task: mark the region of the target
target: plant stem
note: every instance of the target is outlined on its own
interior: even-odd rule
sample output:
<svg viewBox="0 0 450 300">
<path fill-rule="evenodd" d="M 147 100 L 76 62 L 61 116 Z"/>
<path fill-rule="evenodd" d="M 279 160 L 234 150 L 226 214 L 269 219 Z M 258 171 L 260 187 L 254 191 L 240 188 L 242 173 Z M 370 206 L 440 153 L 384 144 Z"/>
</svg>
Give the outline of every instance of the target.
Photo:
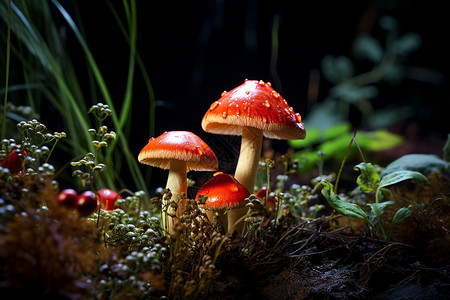
<svg viewBox="0 0 450 300">
<path fill-rule="evenodd" d="M 45 161 L 45 163 L 47 163 L 56 145 L 58 141 L 58 139 L 55 139 L 55 141 Z"/>
<path fill-rule="evenodd" d="M 340 168 L 338 174 L 336 178 L 336 182 L 334 188 L 334 193 L 337 194 L 337 190 L 339 181 L 343 168 L 344 165 L 350 149 L 356 135 L 356 131 L 355 131 L 347 149 L 344 156 L 343 160 L 342 160 Z"/>
<path fill-rule="evenodd" d="M 263 201 L 264 206 L 267 202 L 269 196 L 270 184 L 270 171 L 272 163 L 270 159 L 266 159 L 266 180 L 267 178 L 266 185 L 266 194 L 264 199 L 263 200 Z"/>
</svg>

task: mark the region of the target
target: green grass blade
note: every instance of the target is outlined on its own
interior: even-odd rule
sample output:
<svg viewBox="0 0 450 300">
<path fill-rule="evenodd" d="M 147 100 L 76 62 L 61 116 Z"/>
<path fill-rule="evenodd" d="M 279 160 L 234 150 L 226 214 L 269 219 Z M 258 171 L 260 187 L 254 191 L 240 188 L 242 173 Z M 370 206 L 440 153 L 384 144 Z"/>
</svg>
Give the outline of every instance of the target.
<svg viewBox="0 0 450 300">
<path fill-rule="evenodd" d="M 2 123 L 2 127 L 1 138 L 2 140 L 6 138 L 6 122 L 7 102 L 8 94 L 9 76 L 10 54 L 10 46 L 11 38 L 10 40 L 11 32 L 10 22 L 11 16 L 11 0 L 8 0 L 8 11 L 7 32 L 7 46 L 6 57 L 5 84 L 5 88 L 3 108 Z"/>
<path fill-rule="evenodd" d="M 132 178 L 139 188 L 146 191 L 146 185 L 139 168 L 135 156 L 130 151 L 126 135 L 124 134 L 123 127 L 117 114 L 111 97 L 104 80 L 91 52 L 88 47 L 87 44 L 75 23 L 67 12 L 57 0 L 52 0 L 52 2 L 56 7 L 66 21 L 69 26 L 74 33 L 86 56 L 87 60 L 106 103 L 108 104 L 112 112 L 112 119 L 117 135 L 117 139 L 131 173 Z M 130 111 L 125 108 L 125 110 L 121 108 L 121 114 L 125 115 Z M 131 103 L 126 103 L 123 105 L 131 105 Z"/>
</svg>

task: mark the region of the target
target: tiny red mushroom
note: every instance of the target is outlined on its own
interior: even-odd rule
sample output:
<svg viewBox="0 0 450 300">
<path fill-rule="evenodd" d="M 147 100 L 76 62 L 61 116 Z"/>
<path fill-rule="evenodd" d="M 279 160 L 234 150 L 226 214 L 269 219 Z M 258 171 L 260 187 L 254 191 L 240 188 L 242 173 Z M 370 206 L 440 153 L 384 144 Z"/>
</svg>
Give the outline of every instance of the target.
<svg viewBox="0 0 450 300">
<path fill-rule="evenodd" d="M 10 172 L 10 174 L 14 175 L 19 173 L 22 170 L 23 166 L 23 157 L 20 156 L 23 155 L 27 155 L 26 151 L 24 151 L 20 152 L 15 149 L 8 155 L 8 157 L 3 160 L 2 161 L 2 167 L 4 168 L 8 168 Z"/>
<path fill-rule="evenodd" d="M 104 188 L 106 189 L 102 189 L 98 190 L 98 193 L 101 197 L 101 201 L 99 201 L 102 205 L 102 209 L 107 210 L 113 210 L 117 208 L 120 208 L 115 205 L 116 201 L 123 198 L 118 194 L 118 193 L 112 190 L 108 189 Z M 97 195 L 97 200 L 99 200 L 98 197 Z"/>
<path fill-rule="evenodd" d="M 169 169 L 169 173 L 167 181 L 166 188 L 169 188 L 172 194 L 172 198 L 176 201 L 181 193 L 187 194 L 187 172 L 192 170 L 201 171 L 213 171 L 218 169 L 218 162 L 216 156 L 207 144 L 196 135 L 191 132 L 185 131 L 171 131 L 165 132 L 157 138 L 151 138 L 148 143 L 141 151 L 138 157 L 139 162 L 165 169 Z M 169 234 L 173 234 L 173 219 L 163 212 L 163 221 L 164 227 Z M 179 203 L 179 211 L 176 213 L 179 215 L 183 207 L 183 203 Z M 167 205 L 167 200 L 163 200 L 163 205 Z"/>
<path fill-rule="evenodd" d="M 277 212 L 276 210 L 277 202 L 275 198 L 276 197 L 271 196 L 270 190 L 269 188 L 269 192 L 266 186 L 262 186 L 255 195 L 261 202 L 266 204 L 265 205 L 266 211 L 264 217 L 263 217 L 261 225 L 263 228 L 269 226 L 270 222 L 275 216 Z"/>
<path fill-rule="evenodd" d="M 204 184 L 198 191 L 196 196 L 196 200 L 199 200 L 200 195 L 207 196 L 207 201 L 199 206 L 206 210 L 207 215 L 211 222 L 213 221 L 213 217 L 214 211 L 218 211 L 222 225 L 226 228 L 228 232 L 232 233 L 238 224 L 235 223 L 239 220 L 227 220 L 224 217 L 224 211 L 229 210 L 238 209 L 245 206 L 245 199 L 249 197 L 250 195 L 249 191 L 235 179 L 231 175 L 220 172 L 216 172 L 213 177 Z M 239 221 L 243 223 L 243 219 Z"/>
<path fill-rule="evenodd" d="M 223 92 L 220 99 L 212 103 L 202 120 L 202 128 L 207 132 L 229 135 L 242 135 L 240 153 L 234 177 L 253 194 L 257 169 L 260 157 L 263 137 L 279 139 L 305 139 L 306 133 L 300 115 L 293 110 L 282 96 L 272 88 L 269 82 L 253 80 L 246 80 L 243 84 L 228 92 Z M 236 214 L 244 215 L 246 211 L 242 209 L 233 211 L 229 216 Z"/>
<path fill-rule="evenodd" d="M 267 209 L 270 210 L 270 211 L 275 209 L 276 205 L 276 201 L 274 197 L 270 197 L 270 188 L 269 191 L 269 195 L 268 199 L 266 199 L 267 193 L 267 188 L 266 186 L 262 186 L 257 192 L 255 195 L 261 202 L 261 203 L 265 203 Z"/>
</svg>

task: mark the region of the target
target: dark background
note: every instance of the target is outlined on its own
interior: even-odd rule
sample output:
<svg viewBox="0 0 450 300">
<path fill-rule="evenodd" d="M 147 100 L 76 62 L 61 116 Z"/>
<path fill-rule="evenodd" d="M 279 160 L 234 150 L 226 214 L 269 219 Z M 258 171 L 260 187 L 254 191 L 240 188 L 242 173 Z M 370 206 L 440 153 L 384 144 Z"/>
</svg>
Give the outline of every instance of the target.
<svg viewBox="0 0 450 300">
<path fill-rule="evenodd" d="M 400 25 L 400 34 L 415 32 L 421 36 L 422 42 L 420 49 L 412 54 L 406 63 L 414 72 L 405 73 L 403 82 L 396 87 L 380 85 L 380 95 L 374 103 L 375 108 L 382 108 L 391 103 L 404 104 L 413 104 L 417 109 L 407 123 L 403 123 L 395 129 L 404 135 L 408 130 L 408 124 L 415 124 L 413 135 L 422 138 L 434 137 L 443 140 L 448 131 L 449 94 L 448 83 L 448 30 L 447 11 L 439 1 L 239 1 L 212 0 L 208 1 L 137 1 L 138 15 L 138 50 L 149 74 L 157 102 L 155 135 L 172 130 L 186 130 L 194 132 L 210 144 L 238 144 L 240 140 L 223 138 L 217 142 L 217 136 L 203 132 L 200 121 L 211 103 L 219 98 L 222 91 L 231 89 L 241 84 L 246 78 L 270 81 L 294 109 L 306 118 L 311 107 L 307 100 L 308 83 L 311 70 L 320 70 L 320 62 L 325 55 L 344 55 L 352 58 L 352 43 L 359 34 L 368 33 L 376 37 L 383 43 L 385 36 L 378 24 L 379 17 L 386 15 L 396 18 Z M 81 18 L 80 23 L 84 28 L 88 43 L 112 93 L 119 110 L 125 89 L 128 63 L 128 47 L 116 24 L 108 7 L 103 1 L 76 1 Z M 142 78 L 136 71 L 132 124 L 133 134 L 129 139 L 136 156 L 149 139 L 148 122 L 149 101 Z M 272 29 L 275 17 L 279 20 L 279 43 L 276 72 L 270 69 L 272 44 L 271 39 Z M 317 102 L 325 98 L 331 85 L 325 79 L 321 79 Z M 78 49 L 76 40 L 69 35 L 68 43 L 73 46 L 73 58 L 83 61 L 84 57 Z M 368 71 L 367 62 L 354 60 L 359 72 Z M 350 120 L 358 127 L 358 116 L 356 110 Z M 114 6 L 122 15 L 121 1 L 113 1 Z M 70 11 L 74 3 L 66 0 L 63 5 Z M 287 144 L 282 141 L 274 143 L 283 149 Z"/>
</svg>

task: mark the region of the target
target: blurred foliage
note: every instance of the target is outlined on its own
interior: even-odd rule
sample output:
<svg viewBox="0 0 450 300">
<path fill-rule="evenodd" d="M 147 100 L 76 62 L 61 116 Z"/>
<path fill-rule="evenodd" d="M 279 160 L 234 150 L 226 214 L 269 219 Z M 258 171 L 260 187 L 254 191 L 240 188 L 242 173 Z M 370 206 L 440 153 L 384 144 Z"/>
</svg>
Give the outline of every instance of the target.
<svg viewBox="0 0 450 300">
<path fill-rule="evenodd" d="M 381 173 L 382 177 L 395 172 L 406 170 L 417 171 L 422 173 L 428 175 L 434 171 L 441 172 L 448 171 L 450 168 L 450 163 L 440 158 L 435 155 L 429 154 L 407 154 L 397 159 L 389 164 Z"/>
<path fill-rule="evenodd" d="M 386 127 L 400 120 L 410 116 L 413 112 L 413 108 L 408 106 L 400 106 L 392 105 L 382 110 L 375 110 L 371 102 L 379 96 L 379 85 L 382 81 L 396 86 L 403 78 L 403 64 L 410 54 L 421 46 L 421 37 L 415 33 L 405 33 L 399 37 L 399 26 L 396 20 L 386 15 L 379 20 L 380 26 L 386 34 L 386 42 L 382 43 L 369 34 L 363 34 L 357 37 L 353 44 L 353 53 L 358 59 L 366 61 L 372 65 L 372 69 L 364 73 L 356 74 L 356 66 L 349 57 L 328 55 L 323 58 L 321 65 L 323 77 L 334 85 L 330 90 L 328 96 L 322 103 L 318 103 L 313 109 L 312 113 L 318 110 L 323 110 L 322 114 L 326 114 L 332 119 L 326 119 L 328 123 L 318 127 L 330 126 L 349 119 L 350 106 L 355 106 L 360 112 L 362 116 L 361 124 L 370 128 L 377 128 Z M 306 118 L 305 122 L 310 129 L 318 124 L 309 124 L 310 120 Z"/>
<path fill-rule="evenodd" d="M 304 172 L 309 172 L 320 162 L 321 158 L 318 152 L 326 159 L 342 160 L 344 150 L 350 142 L 353 134 L 351 122 L 355 120 L 355 116 L 350 115 L 351 107 L 356 107 L 361 116 L 360 124 L 352 124 L 371 131 L 358 130 L 356 140 L 362 151 L 378 151 L 390 149 L 404 142 L 401 136 L 391 133 L 384 129 L 397 122 L 413 115 L 415 109 L 410 105 L 400 106 L 393 103 L 382 109 L 375 109 L 373 103 L 379 96 L 379 84 L 386 82 L 391 85 L 399 84 L 403 76 L 403 63 L 412 52 L 418 49 L 421 43 L 421 37 L 414 33 L 406 33 L 399 36 L 399 26 L 396 20 L 388 16 L 380 17 L 379 24 L 386 36 L 385 43 L 381 42 L 369 34 L 363 34 L 357 37 L 353 44 L 353 52 L 355 57 L 372 66 L 370 70 L 364 73 L 356 73 L 357 66 L 349 57 L 326 55 L 321 63 L 322 76 L 333 85 L 324 101 L 315 104 L 304 120 L 307 136 L 306 140 L 297 140 L 289 141 L 290 146 L 300 150 L 293 155 L 299 162 L 299 171 Z M 355 149 L 351 148 L 349 155 L 355 154 Z"/>
<path fill-rule="evenodd" d="M 288 141 L 289 145 L 296 149 L 302 149 L 293 154 L 293 159 L 298 160 L 299 172 L 308 172 L 315 168 L 323 159 L 328 160 L 341 161 L 344 155 L 344 150 L 348 147 L 353 135 L 349 121 L 332 126 L 324 131 L 318 128 L 314 128 L 308 129 L 308 137 L 304 140 L 292 140 Z M 362 152 L 380 151 L 392 148 L 399 145 L 403 142 L 403 138 L 399 135 L 391 133 L 385 130 L 380 129 L 373 131 L 358 131 L 355 138 Z M 357 149 L 353 147 L 350 149 L 349 156 L 351 157 L 357 154 Z"/>
<path fill-rule="evenodd" d="M 443 148 L 444 156 L 444 160 L 448 162 L 450 162 L 450 134 L 448 134 L 446 143 L 445 144 Z"/>
</svg>

